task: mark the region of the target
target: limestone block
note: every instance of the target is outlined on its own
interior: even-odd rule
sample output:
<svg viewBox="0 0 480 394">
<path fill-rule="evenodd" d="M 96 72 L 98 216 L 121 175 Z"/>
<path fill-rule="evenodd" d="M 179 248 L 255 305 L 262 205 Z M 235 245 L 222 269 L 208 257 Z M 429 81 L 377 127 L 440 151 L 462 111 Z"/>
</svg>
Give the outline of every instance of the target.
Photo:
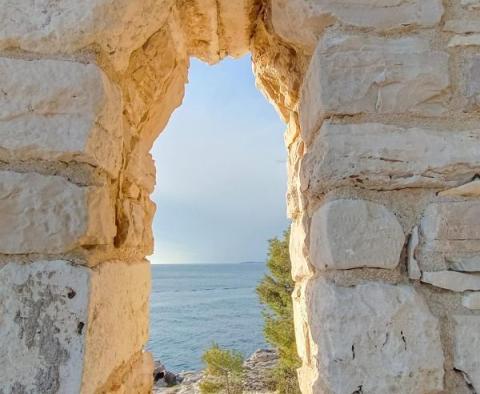
<svg viewBox="0 0 480 394">
<path fill-rule="evenodd" d="M 89 272 L 87 268 L 75 266 L 65 261 L 40 261 L 32 264 L 20 264 L 10 263 L 0 267 L 0 358 L 0 391 L 7 393 L 56 393 L 75 394 L 80 392 L 83 366 L 84 346 L 86 331 L 82 327 L 88 320 Z"/>
<path fill-rule="evenodd" d="M 420 280 L 422 274 L 415 256 L 415 252 L 417 247 L 419 243 L 419 235 L 418 228 L 416 225 L 412 231 L 408 244 L 408 274 L 410 279 L 415 280 Z"/>
<path fill-rule="evenodd" d="M 430 284 L 437 287 L 457 292 L 462 292 L 470 290 L 472 291 L 476 291 L 480 290 L 480 276 L 452 271 L 440 271 L 436 272 L 423 272 L 421 280 L 422 282 Z"/>
<path fill-rule="evenodd" d="M 302 87 L 299 111 L 302 136 L 308 143 L 312 136 L 318 129 L 324 117 L 331 114 L 386 113 L 411 113 L 434 116 L 444 113 L 446 109 L 445 94 L 450 84 L 448 62 L 449 57 L 447 53 L 430 49 L 430 43 L 425 39 L 410 37 L 396 39 L 365 36 L 347 35 L 336 32 L 327 32 L 320 42 L 315 51 Z"/>
<path fill-rule="evenodd" d="M 471 35 L 465 35 L 467 36 L 458 35 L 452 38 L 448 44 L 448 47 L 463 47 L 476 46 L 480 46 L 480 34 L 473 34 Z"/>
<path fill-rule="evenodd" d="M 453 20 L 450 20 L 445 23 L 444 30 L 446 31 L 453 32 L 459 34 L 467 34 L 480 32 L 480 22 L 475 20 L 468 20 L 457 19 Z"/>
<path fill-rule="evenodd" d="M 290 234 L 289 249 L 292 268 L 291 266 L 292 277 L 295 281 L 299 281 L 305 278 L 313 275 L 313 270 L 309 262 L 308 251 L 308 226 L 309 222 L 307 215 L 303 214 L 297 218 L 292 222 Z"/>
<path fill-rule="evenodd" d="M 480 392 L 480 316 L 455 316 L 454 353 L 454 367 L 464 373 L 467 382 L 471 384 L 476 392 Z"/>
<path fill-rule="evenodd" d="M 478 256 L 470 257 L 448 256 L 447 255 L 446 259 L 450 264 L 450 268 L 456 271 L 465 272 L 480 272 L 480 257 Z"/>
<path fill-rule="evenodd" d="M 362 200 L 350 200 L 342 199 L 326 203 L 313 214 L 310 231 L 310 255 L 312 263 L 317 268 L 321 270 L 344 269 L 367 267 L 393 269 L 398 265 L 400 256 L 405 240 L 403 229 L 394 214 L 382 205 Z"/>
<path fill-rule="evenodd" d="M 394 285 L 370 282 L 354 287 L 343 288 L 321 279 L 311 283 L 305 299 L 309 313 L 309 326 L 318 351 L 312 365 L 317 365 L 319 377 L 311 392 L 348 393 L 362 392 L 371 394 L 398 393 L 432 393 L 443 390 L 444 367 L 444 359 L 440 337 L 438 320 L 432 315 L 421 295 L 408 285 Z"/>
<path fill-rule="evenodd" d="M 471 293 L 464 296 L 462 302 L 463 306 L 469 309 L 476 310 L 480 310 L 480 292 L 474 292 L 476 293 Z"/>
<path fill-rule="evenodd" d="M 472 10 L 476 9 L 480 9 L 480 0 L 461 0 L 461 5 L 466 8 Z"/>
<path fill-rule="evenodd" d="M 109 378 L 118 367 L 128 365 L 133 356 L 141 351 L 148 339 L 148 327 L 149 297 L 151 285 L 150 265 L 146 261 L 129 264 L 118 261 L 114 261 L 101 264 L 94 269 L 91 278 L 90 301 L 88 311 L 90 318 L 85 346 L 85 358 L 82 385 L 83 393 L 93 393 L 98 388 L 109 384 Z"/>
<path fill-rule="evenodd" d="M 349 0 L 345 1 L 331 0 L 314 0 L 310 1 L 298 0 L 272 0 L 272 21 L 274 29 L 282 38 L 312 53 L 318 38 L 325 28 L 334 24 L 338 21 L 343 24 L 366 28 L 372 28 L 379 31 L 384 31 L 408 26 L 429 27 L 433 26 L 440 22 L 444 9 L 440 0 L 393 0 L 367 1 Z"/>
<path fill-rule="evenodd" d="M 164 25 L 174 1 L 170 0 L 146 0 L 142 1 L 128 0 L 58 0 L 53 3 L 47 2 L 38 3 L 27 0 L 0 0 L 0 49 L 9 48 L 17 48 L 27 51 L 47 54 L 58 53 L 72 53 L 80 49 L 97 44 L 113 59 L 114 63 L 120 70 L 127 66 L 130 53 L 145 43 L 150 36 Z"/>
<path fill-rule="evenodd" d="M 116 233 L 115 218 L 115 210 L 107 188 L 93 187 L 81 187 L 71 183 L 59 176 L 49 176 L 32 173 L 21 174 L 9 171 L 0 171 L 0 253 L 9 254 L 44 253 L 62 253 L 82 245 L 111 244 Z"/>
<path fill-rule="evenodd" d="M 349 185 L 359 185 L 364 188 L 388 190 L 410 187 L 420 187 L 429 188 L 449 186 L 453 187 L 470 181 L 480 170 L 480 130 L 451 132 L 446 130 L 431 130 L 419 128 L 406 128 L 375 123 L 361 124 L 336 124 L 326 121 L 307 152 L 302 163 L 301 177 L 302 189 L 311 194 L 316 195 L 337 187 Z"/>
<path fill-rule="evenodd" d="M 95 65 L 55 60 L 29 60 L 0 58 L 0 159 L 7 160 L 15 159 L 19 160 L 38 159 L 52 161 L 56 160 L 87 163 L 101 168 L 113 175 L 117 175 L 121 162 L 122 138 L 122 103 L 118 89 L 111 83 L 103 72 Z"/>
<path fill-rule="evenodd" d="M 480 107 L 480 55 L 464 55 L 463 76 L 463 93 L 468 101 L 469 106 L 466 110 L 473 110 Z M 480 46 L 480 40 L 479 43 Z"/>
<path fill-rule="evenodd" d="M 438 196 L 459 197 L 480 197 L 480 180 L 476 180 L 466 184 L 450 189 L 440 192 Z"/>
</svg>

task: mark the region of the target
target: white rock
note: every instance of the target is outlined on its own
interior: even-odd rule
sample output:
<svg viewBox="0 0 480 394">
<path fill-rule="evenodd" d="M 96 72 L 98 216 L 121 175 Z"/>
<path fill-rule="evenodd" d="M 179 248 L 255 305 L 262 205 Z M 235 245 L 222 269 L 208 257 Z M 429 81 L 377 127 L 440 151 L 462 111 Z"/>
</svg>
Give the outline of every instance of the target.
<svg viewBox="0 0 480 394">
<path fill-rule="evenodd" d="M 422 282 L 430 284 L 437 287 L 457 292 L 462 292 L 470 290 L 472 291 L 476 291 L 480 290 L 480 276 L 452 271 L 439 271 L 435 272 L 423 272 L 421 280 Z"/>
<path fill-rule="evenodd" d="M 450 86 L 448 62 L 449 58 L 448 53 L 431 50 L 428 40 L 412 37 L 395 39 L 345 35 L 333 32 L 327 32 L 315 51 L 302 87 L 299 111 L 302 136 L 308 143 L 313 135 L 318 129 L 324 117 L 331 114 L 385 113 L 413 113 L 436 116 L 445 112 L 446 106 L 444 101 L 446 90 Z"/>
<path fill-rule="evenodd" d="M 292 222 L 291 227 L 289 244 L 289 248 L 291 263 L 291 269 L 292 277 L 295 281 L 299 281 L 314 274 L 309 262 L 307 241 L 308 243 L 308 220 L 307 215 L 302 215 Z"/>
<path fill-rule="evenodd" d="M 420 280 L 422 274 L 419 267 L 418 263 L 415 257 L 415 251 L 419 243 L 419 237 L 418 228 L 419 227 L 415 226 L 410 237 L 408 244 L 408 270 L 409 278 L 413 280 Z"/>
<path fill-rule="evenodd" d="M 112 58 L 119 69 L 124 69 L 128 64 L 130 53 L 142 45 L 157 31 L 164 25 L 174 1 L 170 0 L 145 0 L 141 1 L 129 0 L 57 0 L 53 3 L 47 2 L 33 2 L 29 0 L 0 0 L 0 49 L 11 48 L 18 48 L 23 50 L 48 54 L 55 53 L 72 53 L 96 43 Z"/>
<path fill-rule="evenodd" d="M 440 192 L 438 196 L 452 196 L 457 197 L 455 196 L 468 197 L 480 197 L 480 180 L 476 180 L 466 184 L 450 189 Z"/>
<path fill-rule="evenodd" d="M 336 124 L 326 121 L 302 160 L 301 179 L 302 189 L 316 195 L 337 187 L 357 184 L 367 188 L 389 190 L 410 187 L 437 187 L 454 186 L 470 181 L 480 170 L 480 130 L 451 132 L 446 130 L 432 130 L 417 128 L 406 128 L 375 123 L 359 124 Z"/>
<path fill-rule="evenodd" d="M 310 315 L 309 323 L 315 345 L 311 351 L 317 351 L 311 365 L 318 365 L 318 381 L 312 385 L 312 392 L 347 393 L 351 394 L 358 390 L 371 394 L 398 393 L 431 393 L 443 390 L 444 367 L 444 359 L 440 337 L 438 320 L 431 314 L 424 300 L 412 287 L 405 285 L 392 285 L 371 282 L 353 287 L 345 288 L 339 287 L 322 279 L 318 279 L 310 285 L 306 301 Z"/>
<path fill-rule="evenodd" d="M 318 209 L 313 215 L 310 230 L 310 254 L 312 265 L 321 270 L 348 269 L 366 267 L 393 269 L 398 265 L 400 256 L 405 240 L 404 232 L 395 215 L 383 206 L 372 202 L 361 200 L 350 200 L 343 199 L 329 202 Z"/>
<path fill-rule="evenodd" d="M 467 99 L 470 107 L 465 108 L 469 111 L 476 110 L 480 105 L 480 55 L 464 55 L 463 78 L 463 91 L 464 95 Z"/>
<path fill-rule="evenodd" d="M 118 89 L 114 86 L 97 66 L 66 61 L 48 60 L 37 60 L 27 61 L 18 59 L 0 58 L 0 158 L 4 160 L 15 159 L 19 160 L 38 159 L 82 162 L 101 167 L 113 175 L 117 175 L 121 162 L 122 138 L 122 103 Z"/>
<path fill-rule="evenodd" d="M 454 19 L 456 20 L 451 20 L 446 22 L 444 28 L 445 32 L 446 31 L 452 32 L 460 34 L 475 33 L 480 32 L 480 22 L 473 20 L 461 20 Z"/>
<path fill-rule="evenodd" d="M 480 201 L 467 201 L 463 202 L 445 202 L 433 203 L 428 206 L 421 221 L 421 232 L 423 237 L 428 241 L 451 240 L 474 240 L 480 244 Z"/>
<path fill-rule="evenodd" d="M 450 268 L 456 271 L 467 272 L 480 272 L 480 257 L 478 256 L 473 257 L 457 256 L 446 256 L 446 260 L 450 263 Z"/>
<path fill-rule="evenodd" d="M 22 392 L 43 393 L 53 392 L 64 393 L 79 393 L 81 389 L 85 335 L 86 329 L 79 333 L 79 324 L 87 322 L 88 315 L 89 279 L 89 270 L 83 267 L 76 267 L 65 261 L 41 261 L 31 264 L 20 264 L 10 263 L 0 267 L 0 324 L 2 335 L 0 335 L 0 373 L 1 391 L 8 393 L 18 393 Z"/>
<path fill-rule="evenodd" d="M 469 309 L 476 310 L 480 310 L 480 292 L 475 292 L 464 296 L 462 302 L 463 306 Z"/>
<path fill-rule="evenodd" d="M 284 39 L 312 53 L 318 38 L 325 28 L 339 21 L 343 24 L 351 25 L 359 27 L 372 28 L 383 31 L 412 25 L 422 27 L 428 27 L 436 25 L 441 19 L 444 9 L 440 0 L 390 0 L 368 1 L 348 0 L 339 2 L 338 0 L 273 0 L 271 5 L 272 9 L 272 21 L 275 32 Z"/>
<path fill-rule="evenodd" d="M 464 36 L 458 35 L 452 38 L 448 44 L 448 47 L 456 47 L 460 46 L 464 47 L 473 46 L 480 46 L 480 34 L 474 34 L 472 35 L 468 35 Z"/>
<path fill-rule="evenodd" d="M 458 370 L 462 371 L 466 376 L 466 380 L 471 384 L 476 392 L 480 392 L 480 316 L 455 316 L 454 353 L 454 367 Z"/>
<path fill-rule="evenodd" d="M 480 9 L 480 0 L 461 0 L 461 5 L 466 8 L 473 10 L 474 9 Z"/>
<path fill-rule="evenodd" d="M 0 171 L 0 253 L 9 254 L 42 253 L 62 253 L 81 245 L 88 245 L 111 244 L 116 233 L 115 218 L 115 209 L 109 195 L 108 189 L 96 187 L 79 187 L 58 176 L 47 176 L 34 173 L 23 174 L 7 171 Z"/>
</svg>

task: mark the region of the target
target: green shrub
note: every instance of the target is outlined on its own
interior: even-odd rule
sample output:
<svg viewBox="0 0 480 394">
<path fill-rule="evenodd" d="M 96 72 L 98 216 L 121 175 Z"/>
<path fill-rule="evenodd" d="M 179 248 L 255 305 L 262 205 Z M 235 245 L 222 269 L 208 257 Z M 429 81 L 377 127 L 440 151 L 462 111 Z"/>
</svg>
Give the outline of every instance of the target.
<svg viewBox="0 0 480 394">
<path fill-rule="evenodd" d="M 291 274 L 291 263 L 289 253 L 289 244 L 290 232 L 286 231 L 282 239 L 275 238 L 269 241 L 269 252 L 267 266 L 270 272 L 266 275 L 257 288 L 257 292 L 261 302 L 265 307 L 264 312 L 264 332 L 266 340 L 279 351 L 279 362 L 273 374 L 273 379 L 280 394 L 300 394 L 296 369 L 301 365 L 297 354 L 293 318 L 293 308 L 291 295 L 294 289 L 294 284 Z"/>
<path fill-rule="evenodd" d="M 206 366 L 203 379 L 200 385 L 201 394 L 213 394 L 217 393 L 238 394 L 242 394 L 244 371 L 243 364 L 244 360 L 243 355 L 238 351 L 223 349 L 219 347 L 219 345 L 214 343 L 211 348 L 204 352 L 202 359 Z"/>
</svg>

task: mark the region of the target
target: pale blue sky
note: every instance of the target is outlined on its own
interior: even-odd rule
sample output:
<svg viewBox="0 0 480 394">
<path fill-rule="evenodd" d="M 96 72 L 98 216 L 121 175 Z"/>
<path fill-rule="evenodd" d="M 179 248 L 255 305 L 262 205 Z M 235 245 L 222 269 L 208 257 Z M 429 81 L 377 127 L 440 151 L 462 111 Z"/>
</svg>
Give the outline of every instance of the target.
<svg viewBox="0 0 480 394">
<path fill-rule="evenodd" d="M 215 66 L 209 66 L 196 60 L 192 60 L 184 103 L 173 115 L 166 129 L 159 137 L 152 151 L 157 167 L 157 186 L 152 199 L 158 204 L 154 223 L 155 253 L 151 258 L 152 263 L 194 263 L 198 262 L 221 263 L 265 260 L 268 239 L 281 235 L 288 225 L 285 204 L 286 178 L 286 154 L 283 142 L 284 125 L 273 108 L 256 88 L 251 68 L 250 58 L 247 56 L 239 60 L 228 59 Z"/>
</svg>

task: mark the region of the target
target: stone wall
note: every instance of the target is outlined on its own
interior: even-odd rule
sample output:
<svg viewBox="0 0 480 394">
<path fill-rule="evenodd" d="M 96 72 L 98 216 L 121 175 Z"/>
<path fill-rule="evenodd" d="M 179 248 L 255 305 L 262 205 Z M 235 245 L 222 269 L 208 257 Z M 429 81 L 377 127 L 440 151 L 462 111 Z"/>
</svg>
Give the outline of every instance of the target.
<svg viewBox="0 0 480 394">
<path fill-rule="evenodd" d="M 155 208 L 149 197 L 155 182 L 155 166 L 149 151 L 174 110 L 181 104 L 191 55 L 213 64 L 228 56 L 238 57 L 251 50 L 257 85 L 287 124 L 285 141 L 288 152 L 288 213 L 292 220 L 292 274 L 297 284 L 293 297 L 298 350 L 303 364 L 298 373 L 303 393 L 480 393 L 480 2 L 476 0 L 145 0 L 60 0 L 54 1 L 0 0 L 0 393 L 150 393 L 152 359 L 143 349 L 148 336 L 149 266 L 144 257 L 153 251 L 151 224 Z"/>
</svg>

